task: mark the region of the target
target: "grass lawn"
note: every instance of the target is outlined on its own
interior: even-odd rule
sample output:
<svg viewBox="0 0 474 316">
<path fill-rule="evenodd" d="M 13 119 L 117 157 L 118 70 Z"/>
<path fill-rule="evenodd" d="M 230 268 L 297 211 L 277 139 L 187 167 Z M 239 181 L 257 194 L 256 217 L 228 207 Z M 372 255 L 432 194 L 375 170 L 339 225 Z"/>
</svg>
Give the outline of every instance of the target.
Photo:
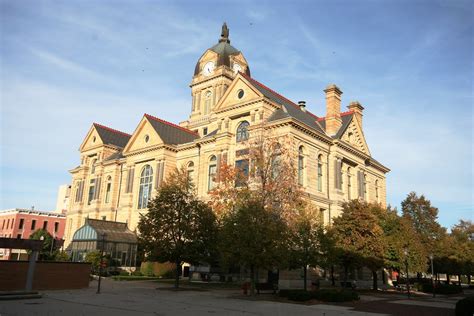
<svg viewBox="0 0 474 316">
<path fill-rule="evenodd" d="M 217 282 L 204 282 L 198 281 L 192 282 L 186 279 L 187 280 L 180 280 L 179 284 L 180 286 L 197 288 L 204 289 L 240 289 L 241 285 L 240 283 L 236 283 L 232 282 L 233 283 Z M 158 279 L 153 282 L 169 284 L 174 285 L 175 280 L 173 279 Z"/>
<path fill-rule="evenodd" d="M 156 277 L 140 276 L 131 276 L 127 275 L 123 276 L 117 275 L 119 276 L 112 276 L 113 280 L 118 281 L 129 281 L 148 280 L 157 280 L 160 278 Z"/>
</svg>

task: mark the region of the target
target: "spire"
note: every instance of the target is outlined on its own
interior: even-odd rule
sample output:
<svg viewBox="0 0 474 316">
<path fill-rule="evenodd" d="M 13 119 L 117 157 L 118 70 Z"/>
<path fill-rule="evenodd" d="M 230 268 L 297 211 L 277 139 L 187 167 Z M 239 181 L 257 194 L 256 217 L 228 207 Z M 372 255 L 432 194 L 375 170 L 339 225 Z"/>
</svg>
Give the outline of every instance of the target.
<svg viewBox="0 0 474 316">
<path fill-rule="evenodd" d="M 230 43 L 229 36 L 229 30 L 226 23 L 224 22 L 222 26 L 221 37 L 219 41 L 220 42 L 225 42 Z"/>
</svg>

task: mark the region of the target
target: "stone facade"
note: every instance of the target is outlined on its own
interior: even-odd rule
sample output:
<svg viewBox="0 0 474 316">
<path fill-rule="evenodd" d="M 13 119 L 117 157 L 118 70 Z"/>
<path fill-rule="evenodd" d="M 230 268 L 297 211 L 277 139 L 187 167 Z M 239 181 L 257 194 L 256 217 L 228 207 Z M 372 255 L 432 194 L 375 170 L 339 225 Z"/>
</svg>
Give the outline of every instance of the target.
<svg viewBox="0 0 474 316">
<path fill-rule="evenodd" d="M 230 45 L 227 28 L 223 29 L 219 43 L 205 51 L 197 63 L 190 86 L 192 98 L 190 119 L 176 125 L 147 114 L 143 116 L 133 134 L 128 134 L 94 123 L 80 146 L 80 165 L 70 171 L 72 175 L 71 194 L 67 215 L 66 246 L 70 241 L 73 233 L 83 225 L 86 217 L 126 222 L 132 230 L 136 229 L 140 213 L 146 212 L 146 201 L 175 168 L 185 166 L 193 178 L 199 197 L 205 200 L 212 185 L 212 174 L 223 156 L 230 165 L 236 160 L 236 152 L 243 146 L 236 139 L 237 130 L 243 122 L 249 123 L 248 134 L 257 133 L 262 129 L 271 129 L 274 136 L 290 136 L 297 145 L 296 150 L 302 146 L 304 156 L 302 185 L 311 200 L 320 210 L 326 224 L 340 214 L 342 202 L 358 198 L 373 202 L 386 203 L 386 183 L 385 174 L 390 170 L 372 158 L 364 137 L 362 121 L 363 108 L 357 100 L 348 104 L 349 111 L 341 113 L 341 91 L 336 85 L 329 85 L 325 90 L 327 117 L 319 117 L 306 110 L 304 103 L 296 104 L 251 77 L 249 65 L 241 52 Z"/>
</svg>

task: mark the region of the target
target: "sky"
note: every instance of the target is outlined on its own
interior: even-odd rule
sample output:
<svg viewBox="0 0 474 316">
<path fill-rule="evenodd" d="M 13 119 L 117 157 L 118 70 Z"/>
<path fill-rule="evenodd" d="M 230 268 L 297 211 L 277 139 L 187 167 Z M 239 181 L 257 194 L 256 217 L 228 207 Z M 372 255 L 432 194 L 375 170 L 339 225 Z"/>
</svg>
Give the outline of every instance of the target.
<svg viewBox="0 0 474 316">
<path fill-rule="evenodd" d="M 231 44 L 243 53 L 250 66 L 252 77 L 294 101 L 307 100 L 307 109 L 319 116 L 325 116 L 324 88 L 333 82 L 343 90 L 342 110 L 355 99 L 364 106 L 364 133 L 373 157 L 391 169 L 387 176 L 387 202 L 400 209 L 400 203 L 411 190 L 424 195 L 439 209 L 439 223 L 449 228 L 461 219 L 474 220 L 473 200 L 473 69 L 474 9 L 472 1 L 425 0 L 297 1 L 90 1 L 0 0 L 0 209 L 34 207 L 41 210 L 54 210 L 59 185 L 71 182 L 70 170 L 79 164 L 78 148 L 94 121 L 132 134 L 143 115 L 147 113 L 175 123 L 186 120 L 191 112 L 191 92 L 189 87 L 196 63 L 205 50 L 218 42 L 223 21 L 229 26 Z"/>
</svg>

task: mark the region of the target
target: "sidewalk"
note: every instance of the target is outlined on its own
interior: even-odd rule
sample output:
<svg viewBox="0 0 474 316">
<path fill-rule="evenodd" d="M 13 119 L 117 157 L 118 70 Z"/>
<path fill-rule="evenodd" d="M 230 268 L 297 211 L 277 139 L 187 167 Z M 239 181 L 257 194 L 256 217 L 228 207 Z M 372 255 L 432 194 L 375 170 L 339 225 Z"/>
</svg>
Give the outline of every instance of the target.
<svg viewBox="0 0 474 316">
<path fill-rule="evenodd" d="M 235 315 L 323 315 L 327 316 L 346 315 L 368 316 L 381 315 L 454 315 L 454 299 L 441 298 L 436 300 L 422 299 L 407 300 L 405 296 L 362 295 L 361 301 L 349 304 L 321 304 L 309 305 L 260 300 L 235 299 L 240 295 L 240 291 L 235 289 L 197 290 L 190 289 L 181 291 L 163 290 L 172 286 L 151 281 L 118 281 L 104 280 L 102 284 L 102 294 L 96 294 L 97 282 L 93 280 L 89 289 L 62 291 L 44 291 L 42 299 L 1 302 L 0 309 L 0 316 L 11 315 L 98 315 L 102 316 L 113 315 L 205 315 L 213 314 L 230 316 Z"/>
</svg>

